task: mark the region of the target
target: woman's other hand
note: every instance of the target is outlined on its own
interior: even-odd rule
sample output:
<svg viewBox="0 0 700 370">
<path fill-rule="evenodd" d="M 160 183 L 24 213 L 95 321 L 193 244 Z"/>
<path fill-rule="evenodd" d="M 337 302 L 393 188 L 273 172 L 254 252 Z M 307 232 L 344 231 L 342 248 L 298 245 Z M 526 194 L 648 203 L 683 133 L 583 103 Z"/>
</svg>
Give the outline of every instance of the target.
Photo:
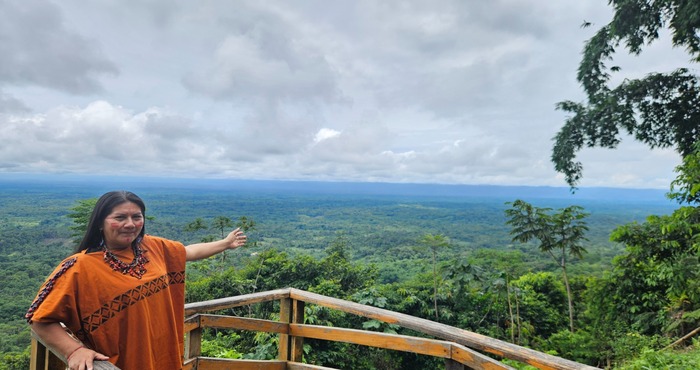
<svg viewBox="0 0 700 370">
<path fill-rule="evenodd" d="M 227 249 L 234 249 L 244 245 L 247 243 L 247 237 L 240 228 L 236 228 L 236 229 L 229 233 L 225 239 L 228 245 Z"/>
<path fill-rule="evenodd" d="M 93 370 L 93 362 L 96 360 L 108 360 L 109 357 L 83 346 L 81 346 L 68 356 L 67 360 L 68 364 L 68 368 L 71 370 Z"/>
</svg>

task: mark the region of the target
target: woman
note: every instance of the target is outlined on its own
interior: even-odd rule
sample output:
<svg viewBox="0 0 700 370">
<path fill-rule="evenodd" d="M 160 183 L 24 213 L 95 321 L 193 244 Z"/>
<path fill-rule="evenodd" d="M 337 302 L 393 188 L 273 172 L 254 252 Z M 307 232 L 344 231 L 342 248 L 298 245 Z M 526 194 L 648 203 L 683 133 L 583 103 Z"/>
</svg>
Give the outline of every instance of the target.
<svg viewBox="0 0 700 370">
<path fill-rule="evenodd" d="M 246 244 L 246 236 L 237 228 L 222 240 L 185 246 L 181 243 L 145 234 L 145 203 L 132 192 L 117 191 L 104 194 L 97 202 L 90 218 L 86 233 L 74 254 L 62 261 L 43 285 L 26 315 L 33 330 L 53 349 L 64 355 L 71 370 L 92 370 L 93 360 L 108 360 L 123 370 L 148 369 L 180 369 L 182 365 L 184 309 L 185 262 L 206 258 L 228 249 L 234 249 Z M 61 325 L 62 323 L 80 342 L 76 341 Z"/>
</svg>

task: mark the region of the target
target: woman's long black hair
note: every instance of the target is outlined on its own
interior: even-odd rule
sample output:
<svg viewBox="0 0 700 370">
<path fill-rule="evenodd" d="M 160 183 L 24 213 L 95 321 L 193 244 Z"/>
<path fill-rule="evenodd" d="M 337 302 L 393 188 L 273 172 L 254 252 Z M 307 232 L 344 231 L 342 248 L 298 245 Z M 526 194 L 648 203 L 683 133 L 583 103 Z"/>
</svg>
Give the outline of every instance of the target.
<svg viewBox="0 0 700 370">
<path fill-rule="evenodd" d="M 142 213 L 145 221 L 145 215 L 146 209 L 145 204 L 142 199 L 132 192 L 126 191 L 111 191 L 101 196 L 98 200 L 92 212 L 87 228 L 86 232 L 82 240 L 75 250 L 76 253 L 87 249 L 89 252 L 98 251 L 101 247 L 103 236 L 101 228 L 106 218 L 116 206 L 128 202 L 138 205 Z M 138 243 L 145 234 L 145 223 L 139 235 L 133 243 Z"/>
</svg>

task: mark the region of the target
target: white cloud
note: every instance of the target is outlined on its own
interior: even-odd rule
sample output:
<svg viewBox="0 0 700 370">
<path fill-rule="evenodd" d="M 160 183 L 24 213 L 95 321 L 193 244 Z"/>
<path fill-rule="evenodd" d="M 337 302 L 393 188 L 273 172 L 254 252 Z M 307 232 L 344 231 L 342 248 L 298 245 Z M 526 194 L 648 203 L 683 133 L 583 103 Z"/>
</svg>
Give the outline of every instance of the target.
<svg viewBox="0 0 700 370">
<path fill-rule="evenodd" d="M 50 172 L 63 172 L 67 171 L 114 174 L 149 171 L 164 173 L 170 170 L 181 173 L 191 165 L 208 162 L 216 152 L 211 150 L 202 150 L 207 138 L 200 135 L 187 119 L 157 108 L 134 114 L 123 108 L 101 101 L 97 101 L 83 108 L 73 107 L 58 107 L 44 114 L 16 116 L 5 116 L 0 133 L 0 140 L 6 143 L 0 150 L 0 157 L 4 163 L 22 163 L 24 171 L 40 170 Z"/>
<path fill-rule="evenodd" d="M 584 41 L 600 26 L 608 22 L 612 12 L 606 4 L 567 0 L 550 2 L 502 0 L 485 2 L 476 0 L 327 2 L 243 1 L 233 3 L 219 0 L 126 2 L 41 1 L 0 2 L 0 141 L 0 172 L 74 172 L 201 177 L 543 185 L 566 186 L 549 161 L 553 137 L 566 118 L 553 107 L 560 100 L 581 100 L 583 95 L 575 75 Z M 668 187 L 679 157 L 671 151 L 653 151 L 628 139 L 616 151 L 584 150 L 579 157 L 584 166 L 583 186 Z M 656 44 L 638 58 L 622 58 L 627 76 L 687 62 L 683 53 Z M 580 29 L 583 19 L 596 23 L 591 29 Z"/>
<path fill-rule="evenodd" d="M 338 137 L 342 133 L 339 131 L 327 128 L 321 128 L 316 134 L 314 138 L 314 142 L 316 143 L 336 137 Z"/>
</svg>

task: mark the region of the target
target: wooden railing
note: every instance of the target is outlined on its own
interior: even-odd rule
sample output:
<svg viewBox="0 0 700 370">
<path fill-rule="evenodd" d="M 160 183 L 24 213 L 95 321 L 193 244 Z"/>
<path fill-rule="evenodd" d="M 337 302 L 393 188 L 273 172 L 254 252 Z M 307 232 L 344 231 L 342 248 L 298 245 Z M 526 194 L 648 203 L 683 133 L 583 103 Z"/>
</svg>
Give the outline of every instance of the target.
<svg viewBox="0 0 700 370">
<path fill-rule="evenodd" d="M 477 369 L 491 370 L 512 368 L 492 357 L 509 359 L 547 370 L 592 370 L 596 368 L 468 331 L 428 320 L 378 308 L 291 288 L 282 289 L 193 303 L 185 305 L 185 343 L 183 368 L 187 370 L 221 370 L 228 369 L 251 370 L 330 370 L 331 368 L 312 365 L 302 363 L 302 349 L 304 338 L 343 342 L 367 346 L 414 353 L 445 359 L 446 370 Z M 203 357 L 200 352 L 203 328 L 233 329 L 275 333 L 279 334 L 278 360 L 240 360 Z M 313 304 L 407 328 L 436 339 L 343 328 L 308 325 L 304 324 L 304 308 L 306 304 Z M 280 301 L 280 321 L 274 321 L 242 317 L 209 314 L 209 312 L 250 305 L 270 301 Z M 33 338 L 32 349 L 32 363 L 44 366 L 30 369 L 64 369 L 61 367 L 49 367 L 51 353 Z M 113 366 L 94 369 L 119 370 Z M 111 365 L 99 361 L 100 366 Z"/>
<path fill-rule="evenodd" d="M 302 347 L 304 338 L 310 338 L 343 342 L 439 357 L 446 359 L 446 369 L 512 369 L 505 364 L 480 352 L 525 363 L 541 369 L 554 370 L 591 370 L 596 368 L 461 329 L 408 315 L 291 288 L 277 290 L 186 304 L 185 309 L 186 318 L 185 368 L 201 370 L 213 369 L 329 369 L 322 367 L 302 364 Z M 202 330 L 206 327 L 251 330 L 279 334 L 278 361 L 227 360 L 201 357 L 200 347 Z M 432 339 L 325 326 L 304 325 L 304 304 L 313 304 L 404 327 L 437 338 Z M 209 312 L 276 300 L 280 301 L 280 322 L 248 318 L 206 314 Z"/>
</svg>

